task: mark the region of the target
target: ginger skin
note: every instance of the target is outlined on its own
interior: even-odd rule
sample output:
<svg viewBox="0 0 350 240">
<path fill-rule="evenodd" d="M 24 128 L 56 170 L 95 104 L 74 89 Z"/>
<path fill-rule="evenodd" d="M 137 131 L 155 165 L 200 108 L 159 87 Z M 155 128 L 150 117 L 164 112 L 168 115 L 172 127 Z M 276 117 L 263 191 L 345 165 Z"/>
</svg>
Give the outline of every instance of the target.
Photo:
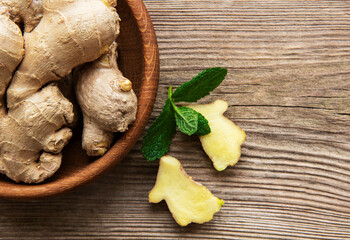
<svg viewBox="0 0 350 240">
<path fill-rule="evenodd" d="M 31 32 L 36 26 L 40 21 L 43 11 L 44 0 L 1 0 L 0 7 L 0 13 L 6 11 L 9 15 L 11 20 L 17 24 L 24 23 L 24 32 Z"/>
<path fill-rule="evenodd" d="M 47 83 L 58 80 L 70 73 L 73 68 L 84 63 L 93 61 L 102 55 L 101 49 L 108 47 L 115 39 L 119 32 L 119 18 L 115 9 L 111 5 L 99 0 L 70 0 L 50 1 L 46 0 L 44 4 L 43 16 L 38 24 L 33 31 L 24 34 L 26 52 L 22 62 L 17 70 L 7 91 L 7 100 L 8 108 L 11 108 L 36 92 Z M 98 17 L 99 21 L 95 21 Z"/>
<path fill-rule="evenodd" d="M 92 64 L 88 64 L 81 69 L 76 71 L 75 76 L 77 81 L 76 86 L 76 96 L 83 113 L 84 129 L 83 128 L 82 146 L 89 156 L 101 156 L 107 151 L 113 140 L 113 132 L 123 132 L 127 130 L 129 125 L 135 120 L 137 109 L 137 98 L 132 89 L 132 85 L 131 81 L 124 77 L 118 68 L 117 63 L 117 44 L 113 43 L 109 49 L 109 53 L 102 56 Z"/>
<path fill-rule="evenodd" d="M 29 183 L 35 183 L 40 182 L 49 177 L 57 170 L 61 162 L 61 156 L 60 152 L 72 135 L 71 130 L 66 128 L 59 130 L 64 124 L 73 120 L 72 106 L 60 93 L 57 87 L 49 86 L 22 102 L 15 108 L 11 109 L 7 112 L 4 102 L 5 100 L 4 96 L 6 88 L 12 77 L 12 73 L 20 62 L 24 53 L 22 33 L 17 25 L 10 19 L 8 15 L 0 15 L 0 57 L 1 60 L 0 69 L 0 172 L 5 174 L 12 179 L 16 181 L 21 181 Z"/>
<path fill-rule="evenodd" d="M 23 37 L 21 31 L 17 25 L 12 21 L 10 19 L 8 15 L 0 15 L 0 68 L 0 108 L 4 107 L 3 105 L 4 95 L 7 87 L 11 80 L 13 72 L 21 61 L 24 54 L 24 46 L 23 48 L 24 42 Z"/>
<path fill-rule="evenodd" d="M 72 136 L 72 131 L 68 128 L 61 128 L 65 125 L 72 122 L 74 116 L 73 109 L 73 105 L 64 97 L 56 86 L 49 85 L 20 103 L 14 108 L 9 110 L 7 115 L 2 114 L 0 121 L 0 172 L 5 174 L 10 178 L 17 182 L 34 183 L 39 183 L 51 176 L 57 171 L 60 166 L 62 157 L 61 151 L 68 142 Z M 6 111 L 2 109 L 3 114 Z"/>
<path fill-rule="evenodd" d="M 57 86 L 53 85 L 43 86 L 68 74 L 77 65 L 96 60 L 115 39 L 119 32 L 119 18 L 115 10 L 116 0 L 103 1 L 99 0 L 62 0 L 58 1 L 42 0 L 5 0 L 0 2 L 0 172 L 5 174 L 16 182 L 39 183 L 54 174 L 60 166 L 62 157 L 61 151 L 68 142 L 72 135 L 72 131 L 64 126 L 73 122 L 74 117 L 73 106 L 62 94 Z M 25 55 L 23 59 L 23 37 L 19 27 L 24 24 Z M 17 69 L 12 79 L 12 73 Z M 44 13 L 41 18 L 42 8 Z M 95 21 L 97 17 L 101 21 Z M 8 110 L 5 104 L 7 100 Z M 5 98 L 7 88 L 7 99 Z"/>
</svg>

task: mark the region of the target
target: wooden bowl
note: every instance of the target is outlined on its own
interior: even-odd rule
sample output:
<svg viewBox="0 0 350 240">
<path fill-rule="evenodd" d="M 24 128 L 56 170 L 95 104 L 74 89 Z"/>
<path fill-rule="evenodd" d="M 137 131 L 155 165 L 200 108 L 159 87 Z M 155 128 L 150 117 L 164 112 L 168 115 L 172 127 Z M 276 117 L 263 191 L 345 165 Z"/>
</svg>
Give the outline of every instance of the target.
<svg viewBox="0 0 350 240">
<path fill-rule="evenodd" d="M 89 158 L 81 148 L 81 141 L 82 125 L 78 126 L 74 131 L 73 137 L 70 142 L 65 148 L 63 152 L 63 157 L 62 166 L 54 176 L 41 184 L 31 185 L 16 183 L 10 180 L 5 176 L 0 176 L 0 197 L 15 199 L 30 199 L 51 196 L 70 191 L 94 179 L 119 162 L 131 149 L 142 133 L 151 113 L 157 93 L 159 73 L 159 56 L 156 38 L 152 23 L 142 0 L 119 0 L 117 9 L 121 19 L 121 30 L 118 38 L 119 48 L 119 63 L 121 71 L 133 82 L 133 87 L 138 97 L 138 110 L 136 120 L 127 132 L 121 134 L 116 137 L 116 142 L 104 156 L 98 159 Z"/>
</svg>

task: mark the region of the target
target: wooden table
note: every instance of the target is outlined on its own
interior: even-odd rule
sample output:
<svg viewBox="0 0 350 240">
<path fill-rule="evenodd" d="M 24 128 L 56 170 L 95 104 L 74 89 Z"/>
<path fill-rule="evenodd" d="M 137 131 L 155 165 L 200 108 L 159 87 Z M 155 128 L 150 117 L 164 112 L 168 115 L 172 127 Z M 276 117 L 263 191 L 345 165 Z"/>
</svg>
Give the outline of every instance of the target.
<svg viewBox="0 0 350 240">
<path fill-rule="evenodd" d="M 0 239 L 206 239 L 350 239 L 350 25 L 350 1 L 308 1 L 258 0 L 254 1 L 218 0 L 145 0 L 159 40 L 161 67 L 159 92 L 151 122 L 158 116 L 166 96 L 166 90 L 170 85 L 177 86 L 207 67 L 220 66 L 228 68 L 229 74 L 221 86 L 201 102 L 209 102 L 219 98 L 227 100 L 230 106 L 226 115 L 245 130 L 247 139 L 242 149 L 242 157 L 238 164 L 222 172 L 217 172 L 203 151 L 197 137 L 190 137 L 177 133 L 170 150 L 170 154 L 180 159 L 184 168 L 194 179 L 208 187 L 215 195 L 225 200 L 225 205 L 212 221 L 203 225 L 193 224 L 187 227 L 179 227 L 172 218 L 165 203 L 155 204 L 148 203 L 147 194 L 154 184 L 158 166 L 157 162 L 148 163 L 140 154 L 141 138 L 125 160 L 107 174 L 96 181 L 72 193 L 53 198 L 27 202 L 0 201 Z"/>
</svg>

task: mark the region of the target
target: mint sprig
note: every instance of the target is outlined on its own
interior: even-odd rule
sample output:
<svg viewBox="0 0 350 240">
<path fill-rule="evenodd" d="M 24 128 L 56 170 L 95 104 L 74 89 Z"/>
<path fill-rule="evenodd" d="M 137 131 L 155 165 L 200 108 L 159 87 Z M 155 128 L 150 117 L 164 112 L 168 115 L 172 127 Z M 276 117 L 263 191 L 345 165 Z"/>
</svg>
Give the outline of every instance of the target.
<svg viewBox="0 0 350 240">
<path fill-rule="evenodd" d="M 172 93 L 172 86 L 169 87 L 168 92 L 168 97 L 161 113 L 152 125 L 151 125 L 143 139 L 143 142 L 141 150 L 144 157 L 149 161 L 153 161 L 163 156 L 169 149 L 173 135 L 176 133 L 176 125 L 180 131 L 187 135 L 191 135 L 195 134 L 199 136 L 209 134 L 211 130 L 207 119 L 201 114 L 192 109 L 185 106 L 177 107 L 175 102 L 195 102 L 208 94 L 218 86 L 224 79 L 227 73 L 227 69 L 217 67 L 213 67 L 205 70 L 189 81 L 181 85 Z"/>
</svg>

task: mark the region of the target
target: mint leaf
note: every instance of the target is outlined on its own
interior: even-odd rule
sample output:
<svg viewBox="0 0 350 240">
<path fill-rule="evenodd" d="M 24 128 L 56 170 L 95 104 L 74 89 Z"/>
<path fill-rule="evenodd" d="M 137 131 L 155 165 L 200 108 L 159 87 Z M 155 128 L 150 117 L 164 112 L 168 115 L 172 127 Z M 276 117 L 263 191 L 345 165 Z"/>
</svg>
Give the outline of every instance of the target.
<svg viewBox="0 0 350 240">
<path fill-rule="evenodd" d="M 197 131 L 195 133 L 197 136 L 201 136 L 209 134 L 211 131 L 208 121 L 201 113 L 197 112 L 198 114 L 198 124 Z"/>
<path fill-rule="evenodd" d="M 176 124 L 179 130 L 184 133 L 188 135 L 192 135 L 193 134 L 197 131 L 198 125 L 198 116 L 197 112 L 190 108 L 183 106 L 175 109 L 175 116 Z"/>
<path fill-rule="evenodd" d="M 144 136 L 141 150 L 144 157 L 149 161 L 153 161 L 163 156 L 168 150 L 171 143 L 171 140 L 176 131 L 176 125 L 175 121 L 174 110 L 171 105 L 169 98 L 166 102 L 164 107 L 161 113 L 154 123 L 151 126 L 148 130 L 146 135 Z"/>
<path fill-rule="evenodd" d="M 174 102 L 194 102 L 207 95 L 219 85 L 224 79 L 227 73 L 227 69 L 216 67 L 204 70 L 190 81 L 185 83 L 178 87 L 174 93 L 172 91 L 172 86 L 169 87 L 168 92 L 168 98 L 160 115 L 148 130 L 146 135 L 144 136 L 141 150 L 143 155 L 148 161 L 152 161 L 158 159 L 168 152 L 171 140 L 176 131 L 176 124 L 180 131 L 188 135 L 195 134 L 199 136 L 205 135 L 211 132 L 207 119 L 201 114 L 190 108 L 184 106 L 182 107 L 177 107 Z"/>
<path fill-rule="evenodd" d="M 207 95 L 219 85 L 224 79 L 227 73 L 227 69 L 222 68 L 218 67 L 212 67 L 214 68 L 209 68 L 200 73 L 190 81 L 183 84 L 178 87 L 174 92 L 172 96 L 174 102 L 195 102 L 203 97 Z"/>
</svg>

